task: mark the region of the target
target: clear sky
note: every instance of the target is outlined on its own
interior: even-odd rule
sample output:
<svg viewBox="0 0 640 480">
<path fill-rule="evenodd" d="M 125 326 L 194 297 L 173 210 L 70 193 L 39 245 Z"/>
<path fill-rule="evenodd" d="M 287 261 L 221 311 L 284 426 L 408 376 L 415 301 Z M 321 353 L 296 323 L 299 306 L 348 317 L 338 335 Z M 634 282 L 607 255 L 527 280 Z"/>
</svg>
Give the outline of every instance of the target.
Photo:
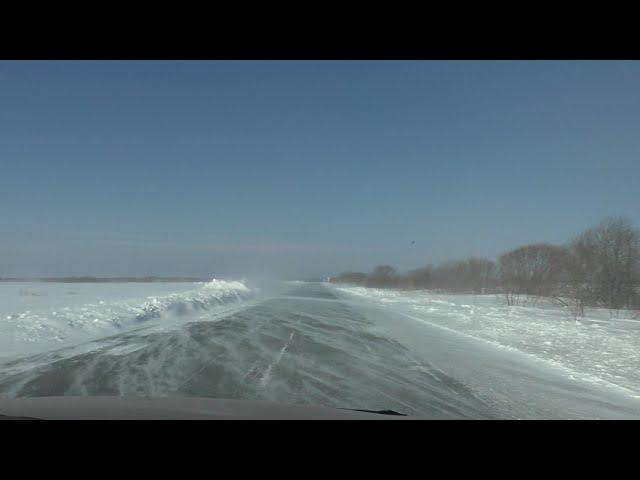
<svg viewBox="0 0 640 480">
<path fill-rule="evenodd" d="M 608 215 L 624 215 L 640 226 L 640 62 L 426 62 L 300 61 L 276 62 L 4 62 L 0 62 L 0 275 L 237 275 L 272 272 L 290 276 L 330 275 L 346 269 L 368 270 L 379 263 L 389 263 L 401 270 L 471 255 L 494 257 L 506 249 L 534 241 L 563 242 Z"/>
</svg>

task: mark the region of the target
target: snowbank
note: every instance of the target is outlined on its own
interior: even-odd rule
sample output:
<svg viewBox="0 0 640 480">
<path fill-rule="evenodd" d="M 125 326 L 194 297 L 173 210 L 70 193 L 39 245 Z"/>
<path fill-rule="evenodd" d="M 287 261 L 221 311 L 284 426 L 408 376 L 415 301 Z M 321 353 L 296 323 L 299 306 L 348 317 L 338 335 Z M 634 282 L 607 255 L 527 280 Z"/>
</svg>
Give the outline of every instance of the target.
<svg viewBox="0 0 640 480">
<path fill-rule="evenodd" d="M 423 291 L 412 292 L 354 287 L 335 287 L 338 291 L 351 296 L 363 298 L 385 307 L 403 310 L 424 321 L 446 327 L 491 342 L 503 348 L 511 348 L 567 369 L 584 380 L 602 384 L 613 384 L 623 388 L 635 395 L 640 395 L 640 322 L 634 319 L 635 312 L 594 309 L 587 311 L 585 316 L 575 320 L 567 310 L 551 304 L 541 305 L 535 307 L 507 306 L 502 297 L 494 295 L 471 295 L 437 294 Z"/>
<path fill-rule="evenodd" d="M 206 316 L 227 305 L 249 299 L 253 292 L 243 282 L 215 280 L 206 283 L 178 284 L 77 284 L 71 285 L 40 283 L 14 283 L 0 284 L 0 358 L 57 347 L 78 341 L 84 341 L 152 324 L 170 324 L 191 319 L 195 315 Z"/>
</svg>

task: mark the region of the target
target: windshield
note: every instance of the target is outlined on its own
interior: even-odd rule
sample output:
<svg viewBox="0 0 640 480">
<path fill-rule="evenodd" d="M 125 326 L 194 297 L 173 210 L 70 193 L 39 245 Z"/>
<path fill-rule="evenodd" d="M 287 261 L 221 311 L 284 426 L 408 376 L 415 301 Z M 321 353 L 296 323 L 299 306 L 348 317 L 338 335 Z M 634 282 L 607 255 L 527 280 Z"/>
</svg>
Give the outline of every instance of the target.
<svg viewBox="0 0 640 480">
<path fill-rule="evenodd" d="M 423 418 L 488 419 L 595 419 L 640 418 L 640 232 L 639 187 L 640 63 L 617 61 L 0 61 L 0 400 L 38 397 L 201 398 L 259 402 L 281 406 L 379 411 Z"/>
</svg>

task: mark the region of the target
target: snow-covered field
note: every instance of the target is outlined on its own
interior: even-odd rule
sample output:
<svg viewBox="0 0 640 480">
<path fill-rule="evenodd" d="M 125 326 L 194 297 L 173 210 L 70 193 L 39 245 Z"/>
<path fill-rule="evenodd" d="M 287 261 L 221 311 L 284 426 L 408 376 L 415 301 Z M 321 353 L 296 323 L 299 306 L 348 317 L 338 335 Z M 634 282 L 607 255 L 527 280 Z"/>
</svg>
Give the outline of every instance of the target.
<svg viewBox="0 0 640 480">
<path fill-rule="evenodd" d="M 402 291 L 351 286 L 340 286 L 335 290 L 354 298 L 360 298 L 395 311 L 402 311 L 421 321 L 447 328 L 491 343 L 498 348 L 516 350 L 563 369 L 570 378 L 622 389 L 631 395 L 640 398 L 640 322 L 636 312 L 590 309 L 585 312 L 585 316 L 576 320 L 566 309 L 548 303 L 533 307 L 517 306 L 507 306 L 501 296 L 485 295 L 438 294 L 424 291 Z"/>
<path fill-rule="evenodd" d="M 0 359 L 50 350 L 111 335 L 146 326 L 175 324 L 202 316 L 209 318 L 217 311 L 221 312 L 238 303 L 249 300 L 255 292 L 239 281 L 214 280 L 202 283 L 54 283 L 30 282 L 0 283 Z"/>
</svg>

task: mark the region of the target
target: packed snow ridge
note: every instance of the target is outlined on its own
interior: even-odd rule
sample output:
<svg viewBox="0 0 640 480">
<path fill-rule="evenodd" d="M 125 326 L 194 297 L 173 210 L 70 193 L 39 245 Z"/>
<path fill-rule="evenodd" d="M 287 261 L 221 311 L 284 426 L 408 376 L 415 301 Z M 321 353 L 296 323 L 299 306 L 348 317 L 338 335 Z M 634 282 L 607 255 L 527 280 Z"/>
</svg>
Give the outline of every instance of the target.
<svg viewBox="0 0 640 480">
<path fill-rule="evenodd" d="M 196 315 L 206 316 L 215 311 L 240 302 L 250 300 L 254 292 L 242 281 L 230 281 L 214 279 L 209 282 L 170 284 L 96 284 L 10 283 L 0 284 L 0 358 L 12 355 L 39 351 L 46 347 L 54 348 L 76 341 L 83 341 L 140 327 L 159 324 L 167 325 L 188 321 Z"/>
</svg>

